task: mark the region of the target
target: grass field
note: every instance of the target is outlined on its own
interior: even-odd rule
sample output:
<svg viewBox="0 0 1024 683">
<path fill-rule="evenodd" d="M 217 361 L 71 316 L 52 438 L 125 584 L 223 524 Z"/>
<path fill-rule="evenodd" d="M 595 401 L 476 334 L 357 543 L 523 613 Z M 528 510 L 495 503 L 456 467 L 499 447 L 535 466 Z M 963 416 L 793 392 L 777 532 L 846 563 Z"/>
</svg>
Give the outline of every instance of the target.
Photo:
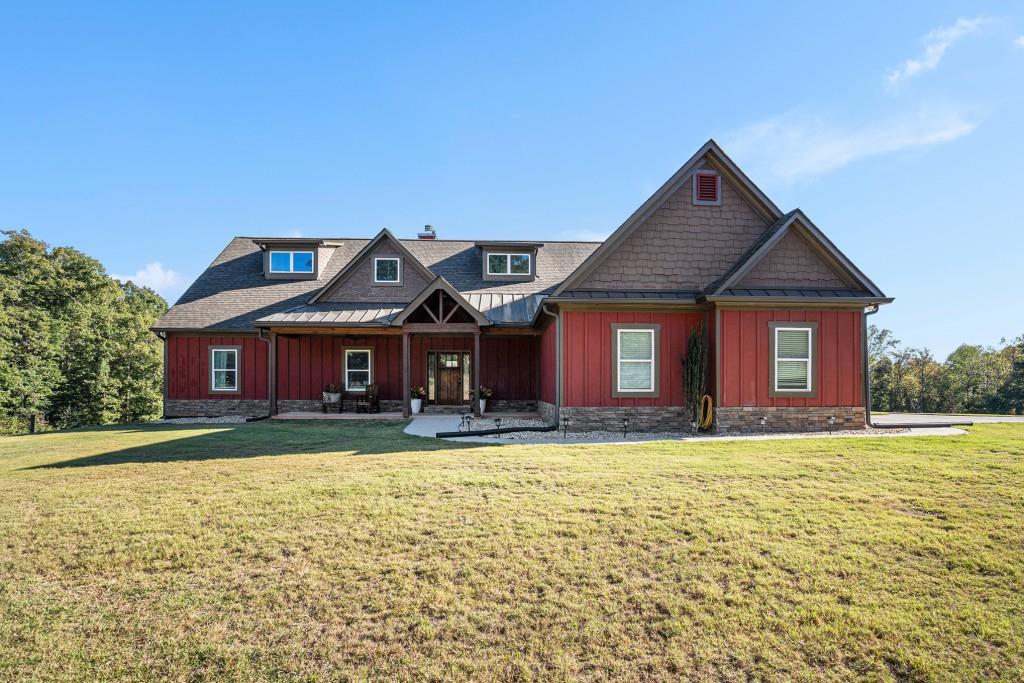
<svg viewBox="0 0 1024 683">
<path fill-rule="evenodd" d="M 0 680 L 580 679 L 1021 680 L 1024 672 L 1024 426 L 985 425 L 962 437 L 843 439 L 611 446 L 458 446 L 403 435 L 400 423 L 267 423 L 116 428 L 0 438 Z"/>
</svg>

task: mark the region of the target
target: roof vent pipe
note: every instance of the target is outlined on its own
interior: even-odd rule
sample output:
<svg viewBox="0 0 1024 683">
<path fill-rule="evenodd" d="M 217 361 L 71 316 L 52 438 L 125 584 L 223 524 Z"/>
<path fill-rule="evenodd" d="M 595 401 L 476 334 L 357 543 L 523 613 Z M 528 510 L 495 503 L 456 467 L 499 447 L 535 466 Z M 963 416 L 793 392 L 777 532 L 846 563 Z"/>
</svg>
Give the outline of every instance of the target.
<svg viewBox="0 0 1024 683">
<path fill-rule="evenodd" d="M 429 225 L 425 225 L 423 231 L 418 233 L 418 239 L 423 240 L 436 240 L 436 234 L 435 230 L 433 226 L 428 224 Z"/>
</svg>

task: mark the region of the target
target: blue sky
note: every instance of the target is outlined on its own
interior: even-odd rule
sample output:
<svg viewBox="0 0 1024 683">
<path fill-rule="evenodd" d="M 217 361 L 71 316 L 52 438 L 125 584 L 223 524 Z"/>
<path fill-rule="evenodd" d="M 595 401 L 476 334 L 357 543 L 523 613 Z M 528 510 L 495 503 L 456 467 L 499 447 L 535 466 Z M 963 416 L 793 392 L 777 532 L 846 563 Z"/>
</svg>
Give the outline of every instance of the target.
<svg viewBox="0 0 1024 683">
<path fill-rule="evenodd" d="M 212 3 L 163 5 L 6 3 L 0 10 L 0 227 L 26 229 L 53 244 L 70 244 L 100 259 L 110 272 L 148 283 L 173 300 L 234 235 L 372 236 L 382 225 L 405 237 L 431 222 L 443 238 L 598 239 L 610 233 L 708 138 L 713 136 L 784 210 L 799 206 L 896 301 L 875 318 L 909 345 L 930 347 L 942 357 L 962 341 L 989 344 L 1024 333 L 1021 271 L 1024 252 L 1024 6 L 1014 3 L 887 3 L 822 7 L 828 3 L 741 5 L 542 3 L 403 5 Z"/>
</svg>

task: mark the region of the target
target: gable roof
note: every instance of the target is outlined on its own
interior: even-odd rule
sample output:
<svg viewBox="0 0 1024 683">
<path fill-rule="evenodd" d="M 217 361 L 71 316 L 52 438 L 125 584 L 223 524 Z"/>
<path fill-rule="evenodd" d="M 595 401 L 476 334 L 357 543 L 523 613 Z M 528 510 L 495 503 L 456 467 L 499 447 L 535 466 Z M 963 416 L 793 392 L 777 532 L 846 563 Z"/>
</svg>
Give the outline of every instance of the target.
<svg viewBox="0 0 1024 683">
<path fill-rule="evenodd" d="M 386 228 L 382 228 L 380 232 L 368 243 L 337 273 L 310 299 L 309 304 L 317 304 L 346 279 L 359 264 L 363 262 L 382 241 L 388 240 L 393 243 L 399 253 L 405 260 L 406 264 L 417 270 L 427 279 L 431 279 L 436 276 L 427 268 Z"/>
<path fill-rule="evenodd" d="M 715 169 L 727 176 L 751 203 L 752 207 L 770 221 L 776 221 L 782 214 L 781 210 L 743 173 L 714 140 L 710 139 L 689 159 L 645 202 L 635 211 L 568 278 L 555 289 L 553 295 L 558 296 L 568 289 L 583 282 L 590 273 L 616 250 L 618 246 L 679 190 L 700 161 L 705 160 Z"/>
<path fill-rule="evenodd" d="M 448 293 L 456 303 L 469 313 L 482 327 L 490 324 L 489 319 L 471 304 L 441 276 L 437 276 L 434 280 L 427 285 L 405 308 L 394 317 L 392 324 L 397 325 L 403 322 L 420 306 L 425 302 L 430 295 L 439 290 Z"/>
<path fill-rule="evenodd" d="M 782 216 L 754 243 L 743 257 L 721 278 L 705 290 L 705 296 L 721 296 L 731 288 L 737 287 L 744 277 L 778 245 L 785 236 L 795 229 L 802 229 L 810 240 L 846 277 L 852 285 L 851 289 L 858 289 L 872 297 L 885 298 L 884 293 L 845 256 L 806 216 L 800 209 L 795 209 Z M 809 289 L 803 286 L 796 289 Z"/>
</svg>

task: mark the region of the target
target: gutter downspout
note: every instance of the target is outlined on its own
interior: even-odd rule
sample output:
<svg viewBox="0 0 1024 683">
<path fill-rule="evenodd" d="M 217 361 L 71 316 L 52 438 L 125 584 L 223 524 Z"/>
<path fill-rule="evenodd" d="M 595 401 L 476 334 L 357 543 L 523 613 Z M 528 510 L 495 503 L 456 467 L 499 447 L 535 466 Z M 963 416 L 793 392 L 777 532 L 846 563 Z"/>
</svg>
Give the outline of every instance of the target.
<svg viewBox="0 0 1024 683">
<path fill-rule="evenodd" d="M 162 419 L 167 419 L 166 405 L 168 398 L 168 354 L 167 333 L 155 330 L 150 330 L 163 342 L 163 355 L 162 408 Z"/>
<path fill-rule="evenodd" d="M 276 378 L 276 373 L 275 369 L 276 361 L 276 334 L 270 333 L 269 339 L 264 336 L 265 328 L 258 328 L 258 339 L 268 344 L 268 358 L 267 369 L 268 377 L 267 381 L 268 401 L 268 418 L 272 417 L 276 411 L 276 388 L 275 384 Z"/>
<path fill-rule="evenodd" d="M 871 415 L 871 407 L 872 397 L 871 392 L 870 371 L 868 353 L 868 330 L 867 317 L 876 313 L 880 310 L 879 304 L 874 304 L 866 308 L 862 316 L 862 351 L 863 373 L 864 396 L 865 406 L 865 421 L 867 427 L 873 427 Z"/>
<path fill-rule="evenodd" d="M 556 380 L 555 409 L 555 422 L 556 428 L 559 423 L 561 418 L 560 413 L 562 402 L 563 380 L 562 382 L 562 353 L 563 355 L 562 322 L 560 312 L 556 313 L 551 312 L 546 303 L 540 305 L 543 313 L 554 318 L 556 327 L 556 368 L 555 366 Z"/>
</svg>

